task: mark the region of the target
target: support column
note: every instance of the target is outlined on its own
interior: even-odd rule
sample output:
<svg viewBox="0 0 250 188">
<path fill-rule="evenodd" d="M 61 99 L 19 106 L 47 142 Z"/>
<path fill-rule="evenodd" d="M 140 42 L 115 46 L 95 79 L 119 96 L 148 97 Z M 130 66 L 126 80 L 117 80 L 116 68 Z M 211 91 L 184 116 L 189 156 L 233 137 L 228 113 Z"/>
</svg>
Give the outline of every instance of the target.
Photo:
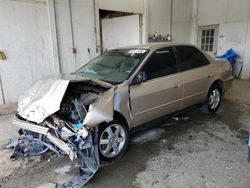
<svg viewBox="0 0 250 188">
<path fill-rule="evenodd" d="M 244 56 L 243 63 L 243 67 L 240 79 L 250 80 L 250 8 L 249 6 L 249 10 L 248 25 L 246 37 L 246 42 Z"/>
<path fill-rule="evenodd" d="M 192 14 L 191 29 L 190 43 L 195 45 L 197 44 L 197 40 L 198 24 L 198 0 L 192 0 Z"/>
<path fill-rule="evenodd" d="M 142 18 L 143 18 L 142 34 L 142 42 L 143 44 L 148 43 L 148 0 L 144 0 L 143 8 L 144 7 Z"/>
<path fill-rule="evenodd" d="M 54 74 L 60 74 L 61 70 L 60 69 L 59 55 L 58 44 L 57 36 L 56 19 L 55 8 L 55 4 L 54 0 L 47 0 L 48 15 L 49 21 L 49 25 L 51 38 L 52 54 L 53 68 Z"/>
</svg>

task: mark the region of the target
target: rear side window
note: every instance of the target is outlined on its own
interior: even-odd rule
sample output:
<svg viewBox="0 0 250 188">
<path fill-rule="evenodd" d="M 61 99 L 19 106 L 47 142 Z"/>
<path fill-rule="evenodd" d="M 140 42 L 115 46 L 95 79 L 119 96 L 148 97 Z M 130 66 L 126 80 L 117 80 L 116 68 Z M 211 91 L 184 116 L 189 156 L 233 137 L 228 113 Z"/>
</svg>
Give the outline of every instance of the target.
<svg viewBox="0 0 250 188">
<path fill-rule="evenodd" d="M 168 47 L 170 48 L 166 48 L 158 50 L 152 54 L 148 61 L 143 68 L 148 78 L 148 80 L 160 77 L 169 75 L 177 72 L 177 67 L 175 55 L 172 47 Z"/>
<path fill-rule="evenodd" d="M 181 71 L 189 70 L 192 69 L 203 66 L 209 64 L 209 62 L 207 58 L 197 49 L 193 47 L 185 46 L 178 46 L 174 47 L 176 48 L 178 54 L 180 66 Z"/>
</svg>

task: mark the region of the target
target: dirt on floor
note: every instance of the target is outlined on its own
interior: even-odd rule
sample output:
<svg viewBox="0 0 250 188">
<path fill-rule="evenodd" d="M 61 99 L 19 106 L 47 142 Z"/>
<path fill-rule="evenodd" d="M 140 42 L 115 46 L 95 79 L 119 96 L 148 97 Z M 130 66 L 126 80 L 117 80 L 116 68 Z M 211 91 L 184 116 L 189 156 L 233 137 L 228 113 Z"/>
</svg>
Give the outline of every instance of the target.
<svg viewBox="0 0 250 188">
<path fill-rule="evenodd" d="M 131 137 L 129 148 L 123 159 L 100 169 L 87 185 L 88 188 L 101 187 L 113 187 L 117 188 L 138 187 L 225 187 L 238 187 L 247 188 L 250 184 L 250 163 L 247 162 L 247 128 L 249 120 L 250 110 L 250 82 L 236 80 L 233 85 L 233 88 L 227 93 L 220 109 L 216 114 L 212 114 L 208 113 L 202 108 L 189 113 L 190 121 L 175 121 L 167 119 L 160 123 L 156 123 L 146 130 L 134 133 Z M 0 152 L 0 187 L 55 187 L 57 183 L 62 183 L 67 181 L 71 177 L 78 174 L 78 163 L 72 162 L 66 157 L 59 158 L 51 153 L 12 161 L 9 158 L 11 151 L 4 150 Z M 10 138 L 17 136 L 16 129 L 11 123 L 11 115 L 0 116 L 0 145 L 5 143 Z"/>
</svg>

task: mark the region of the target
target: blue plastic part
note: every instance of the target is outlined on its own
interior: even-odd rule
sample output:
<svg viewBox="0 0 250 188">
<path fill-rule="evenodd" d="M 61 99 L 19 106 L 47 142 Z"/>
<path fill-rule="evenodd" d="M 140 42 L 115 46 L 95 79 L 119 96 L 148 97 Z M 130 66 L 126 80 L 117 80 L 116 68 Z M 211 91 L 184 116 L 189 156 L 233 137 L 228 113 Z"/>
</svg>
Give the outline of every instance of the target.
<svg viewBox="0 0 250 188">
<path fill-rule="evenodd" d="M 226 53 L 221 56 L 217 56 L 217 58 L 221 59 L 225 59 L 229 61 L 231 65 L 234 65 L 236 61 L 236 59 L 240 58 L 242 57 L 238 54 L 231 48 L 232 49 L 229 49 Z"/>
<path fill-rule="evenodd" d="M 74 124 L 74 128 L 78 130 L 83 128 L 83 124 L 81 123 L 76 123 L 78 124 Z"/>
<path fill-rule="evenodd" d="M 83 124 L 79 122 L 80 123 L 74 124 L 74 128 L 78 130 L 82 129 L 83 128 Z M 78 142 L 80 141 L 80 135 L 77 135 L 76 139 L 73 141 Z"/>
<path fill-rule="evenodd" d="M 80 142 L 80 135 L 77 135 L 76 139 L 73 141 L 77 142 Z"/>
</svg>

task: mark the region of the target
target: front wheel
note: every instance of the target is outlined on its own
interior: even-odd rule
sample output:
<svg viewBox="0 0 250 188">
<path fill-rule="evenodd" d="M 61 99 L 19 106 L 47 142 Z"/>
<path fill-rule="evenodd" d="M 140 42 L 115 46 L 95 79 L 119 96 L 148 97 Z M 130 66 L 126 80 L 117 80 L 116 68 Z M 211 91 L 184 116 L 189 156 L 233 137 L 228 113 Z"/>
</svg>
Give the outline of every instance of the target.
<svg viewBox="0 0 250 188">
<path fill-rule="evenodd" d="M 122 121 L 114 120 L 108 124 L 100 125 L 99 130 L 99 138 L 98 142 L 99 154 L 101 160 L 107 162 L 112 162 L 120 159 L 125 153 L 127 149 L 128 145 L 129 136 L 127 127 Z"/>
<path fill-rule="evenodd" d="M 219 108 L 221 103 L 222 97 L 222 95 L 221 88 L 215 85 L 211 87 L 208 93 L 207 100 L 207 107 L 209 112 L 216 112 Z"/>
</svg>

